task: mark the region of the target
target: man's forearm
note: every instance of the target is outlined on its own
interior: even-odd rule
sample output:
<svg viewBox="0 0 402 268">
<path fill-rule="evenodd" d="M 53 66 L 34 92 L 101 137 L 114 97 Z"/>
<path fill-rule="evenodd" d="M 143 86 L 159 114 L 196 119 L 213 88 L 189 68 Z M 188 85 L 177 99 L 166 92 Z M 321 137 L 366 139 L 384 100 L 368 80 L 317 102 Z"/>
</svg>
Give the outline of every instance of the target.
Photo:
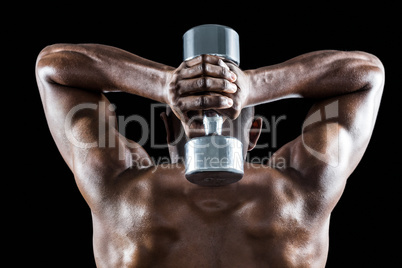
<svg viewBox="0 0 402 268">
<path fill-rule="evenodd" d="M 161 102 L 166 102 L 166 94 L 165 90 L 168 79 L 167 76 L 173 68 L 168 66 L 145 59 L 125 51 L 112 47 L 103 45 L 91 44 L 74 45 L 68 44 L 58 44 L 46 48 L 41 52 L 39 65 L 42 71 L 46 72 L 46 76 L 49 82 L 71 87 L 90 90 L 109 91 L 122 91 L 152 99 Z"/>
<path fill-rule="evenodd" d="M 247 71 L 250 77 L 250 87 L 253 91 L 248 100 L 248 105 L 255 105 L 285 98 L 297 97 L 312 98 L 328 98 L 349 93 L 368 88 L 367 86 L 371 83 L 373 71 L 378 71 L 378 66 L 382 66 L 380 62 L 375 56 L 362 52 L 321 51 L 317 51 L 299 56 L 280 64 Z"/>
</svg>

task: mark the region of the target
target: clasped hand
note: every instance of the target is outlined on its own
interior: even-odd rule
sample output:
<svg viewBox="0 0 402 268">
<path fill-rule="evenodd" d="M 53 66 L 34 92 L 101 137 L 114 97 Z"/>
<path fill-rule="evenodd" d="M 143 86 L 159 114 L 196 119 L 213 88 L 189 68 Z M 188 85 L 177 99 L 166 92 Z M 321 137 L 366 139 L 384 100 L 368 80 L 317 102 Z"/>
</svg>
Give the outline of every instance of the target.
<svg viewBox="0 0 402 268">
<path fill-rule="evenodd" d="M 184 62 L 175 70 L 173 71 L 168 84 L 167 100 L 170 107 L 177 117 L 186 124 L 191 123 L 191 118 L 195 116 L 201 116 L 203 110 L 212 110 L 220 114 L 225 118 L 236 119 L 239 115 L 241 111 L 246 105 L 249 92 L 249 79 L 247 75 L 234 64 L 218 56 L 206 55 L 202 55 Z"/>
</svg>

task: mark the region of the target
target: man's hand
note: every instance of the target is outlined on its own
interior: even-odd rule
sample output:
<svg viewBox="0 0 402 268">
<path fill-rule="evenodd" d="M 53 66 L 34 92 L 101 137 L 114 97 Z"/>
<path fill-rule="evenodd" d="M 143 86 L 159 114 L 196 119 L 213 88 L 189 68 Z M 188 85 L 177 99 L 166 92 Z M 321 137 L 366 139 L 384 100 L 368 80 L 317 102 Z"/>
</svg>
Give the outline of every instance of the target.
<svg viewBox="0 0 402 268">
<path fill-rule="evenodd" d="M 243 71 L 236 65 L 232 63 L 228 62 L 227 64 L 231 71 L 236 75 L 236 79 L 235 83 L 237 87 L 237 91 L 229 96 L 233 100 L 233 104 L 230 108 L 219 111 L 224 115 L 225 115 L 231 119 L 236 119 L 240 114 L 243 108 L 249 105 L 248 101 L 251 88 L 250 85 L 250 76 L 247 72 Z"/>
<path fill-rule="evenodd" d="M 201 115 L 202 110 L 214 110 L 224 116 L 234 119 L 238 117 L 242 108 L 246 105 L 249 89 L 248 76 L 235 65 L 217 56 L 203 55 L 190 60 L 183 62 L 173 73 L 170 80 L 167 100 L 168 104 L 179 119 L 186 124 L 191 122 L 192 116 Z"/>
</svg>

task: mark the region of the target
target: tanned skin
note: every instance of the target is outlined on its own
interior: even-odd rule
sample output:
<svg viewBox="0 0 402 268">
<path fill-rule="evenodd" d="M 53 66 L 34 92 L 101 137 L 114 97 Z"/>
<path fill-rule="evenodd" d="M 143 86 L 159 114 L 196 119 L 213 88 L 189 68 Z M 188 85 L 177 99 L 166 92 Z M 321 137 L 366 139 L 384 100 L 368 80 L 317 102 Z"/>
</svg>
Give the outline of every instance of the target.
<svg viewBox="0 0 402 268">
<path fill-rule="evenodd" d="M 362 52 L 320 51 L 305 54 L 276 65 L 243 71 L 233 64 L 215 56 L 201 56 L 183 63 L 177 68 L 154 62 L 116 48 L 97 44 L 57 44 L 45 48 L 38 57 L 36 71 L 38 85 L 49 127 L 58 148 L 74 176 L 80 191 L 91 209 L 93 222 L 93 247 L 97 267 L 325 267 L 328 250 L 328 231 L 331 212 L 342 195 L 347 179 L 358 164 L 370 140 L 381 98 L 384 82 L 384 67 L 375 56 Z M 119 134 L 113 119 L 115 114 L 104 93 L 109 91 L 121 91 L 141 96 L 167 104 L 173 112 L 162 115 L 168 132 L 168 142 L 172 141 L 181 125 L 189 138 L 200 133 L 200 125 L 191 118 L 202 110 L 212 109 L 224 116 L 227 122 L 240 120 L 243 108 L 291 97 L 309 98 L 317 100 L 308 114 L 301 135 L 278 150 L 267 165 L 245 165 L 244 178 L 236 183 L 220 187 L 202 187 L 188 182 L 184 176 L 182 163 L 178 162 L 182 154 L 182 142 L 169 145 L 173 162 L 170 167 L 154 166 L 149 156 L 142 147 Z M 233 135 L 241 140 L 250 151 L 258 139 L 262 120 L 251 115 Z M 87 105 L 71 118 L 71 111 L 80 104 Z M 99 124 L 103 125 L 105 132 L 100 137 Z M 281 166 L 274 164 L 281 158 Z"/>
</svg>

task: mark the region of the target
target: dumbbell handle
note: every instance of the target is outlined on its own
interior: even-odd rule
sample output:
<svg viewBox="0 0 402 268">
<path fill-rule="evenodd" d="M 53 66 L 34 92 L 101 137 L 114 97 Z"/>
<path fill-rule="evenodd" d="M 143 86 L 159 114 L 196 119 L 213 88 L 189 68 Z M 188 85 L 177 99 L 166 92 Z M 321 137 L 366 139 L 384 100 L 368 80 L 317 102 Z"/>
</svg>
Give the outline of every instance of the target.
<svg viewBox="0 0 402 268">
<path fill-rule="evenodd" d="M 205 135 L 213 135 L 213 134 L 217 135 L 221 135 L 222 131 L 223 117 L 217 114 L 216 114 L 212 116 L 205 111 L 204 112 L 203 119 L 203 123 L 205 131 Z"/>
</svg>

